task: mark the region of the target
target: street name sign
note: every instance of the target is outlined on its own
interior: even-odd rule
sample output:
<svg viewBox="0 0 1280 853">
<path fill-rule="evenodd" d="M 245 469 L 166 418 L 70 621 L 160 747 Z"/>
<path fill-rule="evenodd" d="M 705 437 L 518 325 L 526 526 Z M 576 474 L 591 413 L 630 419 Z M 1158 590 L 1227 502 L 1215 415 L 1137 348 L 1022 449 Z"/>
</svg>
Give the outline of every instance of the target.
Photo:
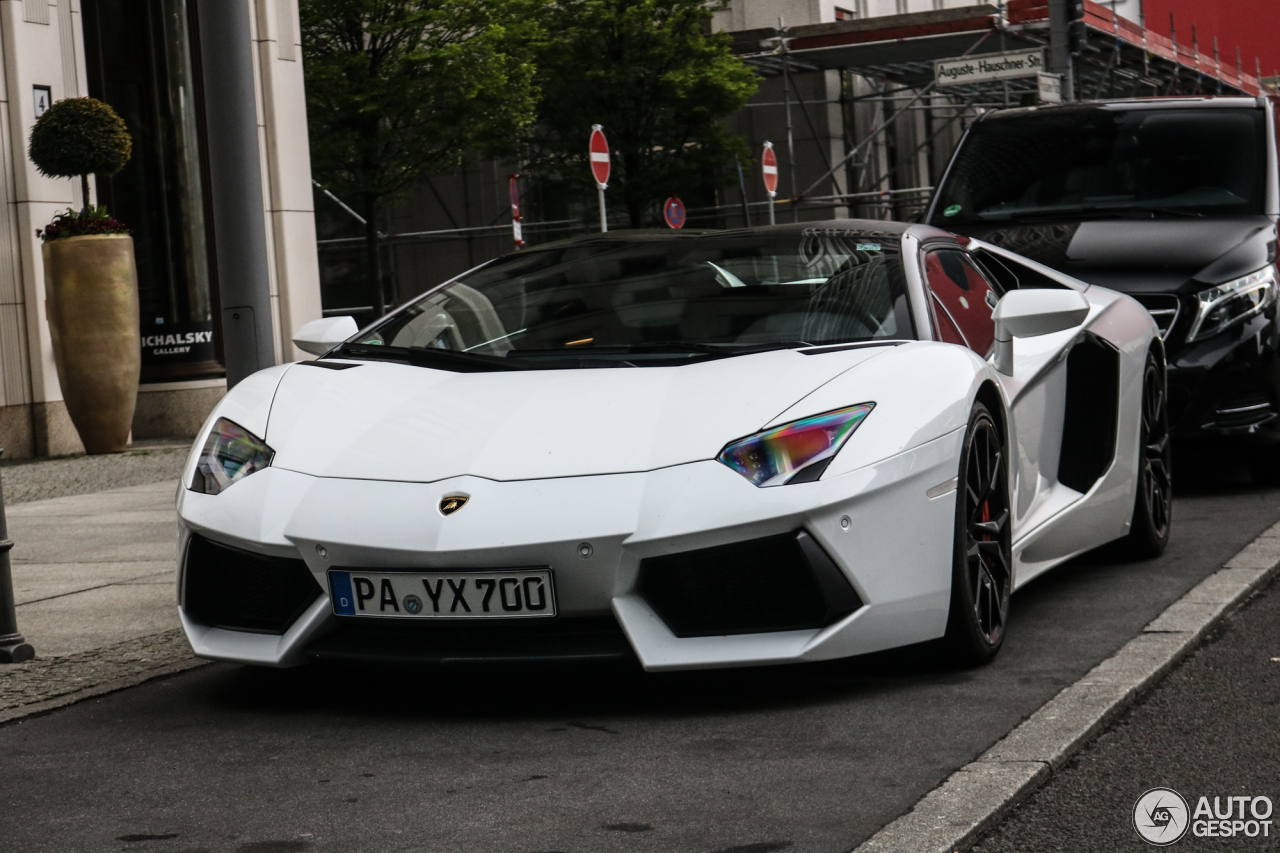
<svg viewBox="0 0 1280 853">
<path fill-rule="evenodd" d="M 941 86 L 967 84 L 1014 78 L 1033 77 L 1046 69 L 1044 48 L 951 59 L 936 60 L 934 66 L 936 83 Z"/>
</svg>

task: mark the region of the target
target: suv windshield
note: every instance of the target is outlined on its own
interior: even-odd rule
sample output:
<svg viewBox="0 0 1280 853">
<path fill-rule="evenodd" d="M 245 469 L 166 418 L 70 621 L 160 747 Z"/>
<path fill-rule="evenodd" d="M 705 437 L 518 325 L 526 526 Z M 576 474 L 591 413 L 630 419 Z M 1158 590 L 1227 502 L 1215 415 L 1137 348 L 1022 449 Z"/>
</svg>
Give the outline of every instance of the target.
<svg viewBox="0 0 1280 853">
<path fill-rule="evenodd" d="M 510 255 L 416 300 L 352 342 L 361 358 L 400 351 L 464 354 L 505 359 L 576 358 L 625 360 L 628 364 L 653 359 L 705 357 L 781 347 L 912 336 L 897 233 L 825 232 L 820 234 L 707 236 L 611 241 L 607 238 Z"/>
<path fill-rule="evenodd" d="M 1095 106 L 989 118 L 976 124 L 962 144 L 938 198 L 932 222 L 943 227 L 966 223 L 1030 218 L 1123 215 L 1127 210 L 1149 216 L 1257 214 L 1263 212 L 1266 167 L 1264 113 L 1261 109 L 1237 108 L 1116 109 Z"/>
</svg>

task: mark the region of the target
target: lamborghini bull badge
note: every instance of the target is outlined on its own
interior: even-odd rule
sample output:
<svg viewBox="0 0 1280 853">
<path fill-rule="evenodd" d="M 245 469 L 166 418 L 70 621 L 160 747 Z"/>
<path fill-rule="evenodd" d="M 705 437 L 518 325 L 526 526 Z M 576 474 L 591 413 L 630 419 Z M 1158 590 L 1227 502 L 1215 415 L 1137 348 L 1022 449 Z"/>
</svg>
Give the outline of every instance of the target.
<svg viewBox="0 0 1280 853">
<path fill-rule="evenodd" d="M 443 497 L 439 504 L 439 509 L 442 514 L 446 516 L 450 515 L 462 508 L 469 500 L 468 496 L 456 495 Z"/>
</svg>

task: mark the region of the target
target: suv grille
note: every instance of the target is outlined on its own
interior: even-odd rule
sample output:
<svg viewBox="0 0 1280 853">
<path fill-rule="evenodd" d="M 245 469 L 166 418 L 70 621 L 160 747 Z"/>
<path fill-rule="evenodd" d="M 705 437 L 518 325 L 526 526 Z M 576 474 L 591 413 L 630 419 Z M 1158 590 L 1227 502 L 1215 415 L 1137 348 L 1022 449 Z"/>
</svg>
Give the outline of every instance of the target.
<svg viewBox="0 0 1280 853">
<path fill-rule="evenodd" d="M 1170 294 L 1134 294 L 1133 297 L 1146 308 L 1153 318 L 1158 328 L 1161 339 L 1165 339 L 1175 324 L 1180 312 L 1180 302 L 1177 296 Z"/>
</svg>

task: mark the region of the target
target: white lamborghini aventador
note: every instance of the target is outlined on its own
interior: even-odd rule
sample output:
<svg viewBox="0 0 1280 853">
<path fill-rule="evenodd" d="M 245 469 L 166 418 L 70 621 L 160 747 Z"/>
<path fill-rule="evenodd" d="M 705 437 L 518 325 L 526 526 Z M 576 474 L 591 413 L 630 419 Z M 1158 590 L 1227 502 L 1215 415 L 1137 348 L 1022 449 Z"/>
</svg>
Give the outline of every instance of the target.
<svg viewBox="0 0 1280 853">
<path fill-rule="evenodd" d="M 320 358 L 263 370 L 235 386 L 211 415 L 193 448 L 179 493 L 181 617 L 192 646 L 202 657 L 277 667 L 317 660 L 422 662 L 635 659 L 650 670 L 816 661 L 934 640 L 963 662 L 989 661 L 1004 641 L 1011 593 L 1036 575 L 1086 550 L 1123 537 L 1136 556 L 1159 554 L 1169 534 L 1170 490 L 1163 351 L 1152 317 L 1130 297 L 1079 282 L 999 248 L 925 227 L 862 220 L 724 232 L 603 234 L 499 258 L 435 288 L 361 331 L 345 316 L 307 324 L 294 340 Z"/>
</svg>

